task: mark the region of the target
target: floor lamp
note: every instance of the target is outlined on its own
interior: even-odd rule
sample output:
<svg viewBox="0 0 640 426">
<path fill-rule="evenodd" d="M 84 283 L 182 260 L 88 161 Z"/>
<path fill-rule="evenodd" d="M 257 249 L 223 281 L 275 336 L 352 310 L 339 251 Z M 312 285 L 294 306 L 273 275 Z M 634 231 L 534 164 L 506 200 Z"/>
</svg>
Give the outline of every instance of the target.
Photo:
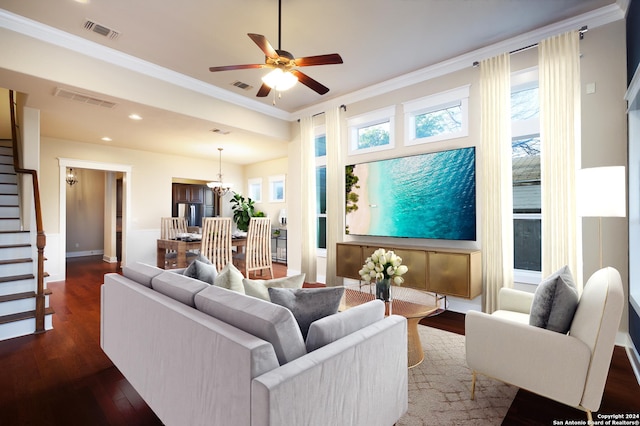
<svg viewBox="0 0 640 426">
<path fill-rule="evenodd" d="M 600 268 L 602 268 L 602 217 L 626 217 L 626 203 L 625 166 L 613 166 L 611 167 L 601 167 L 584 169 L 578 170 L 577 179 L 577 212 L 580 217 L 598 217 L 599 253 Z"/>
</svg>

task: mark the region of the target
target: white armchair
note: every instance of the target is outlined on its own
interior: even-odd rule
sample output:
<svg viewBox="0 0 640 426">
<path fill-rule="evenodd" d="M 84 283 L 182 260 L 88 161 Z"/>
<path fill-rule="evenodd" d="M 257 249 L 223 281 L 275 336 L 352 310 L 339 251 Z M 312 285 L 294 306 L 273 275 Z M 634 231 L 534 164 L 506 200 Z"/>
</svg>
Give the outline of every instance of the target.
<svg viewBox="0 0 640 426">
<path fill-rule="evenodd" d="M 471 399 L 474 399 L 475 382 L 477 373 L 486 375 L 587 412 L 588 420 L 592 420 L 592 412 L 599 409 L 615 343 L 615 337 L 619 326 L 624 300 L 621 278 L 619 272 L 610 266 L 594 273 L 585 285 L 568 334 L 564 334 L 529 325 L 528 316 L 534 294 L 503 288 L 499 297 L 499 310 L 490 315 L 475 311 L 467 312 L 465 326 L 467 363 L 473 373 L 472 380 Z"/>
</svg>

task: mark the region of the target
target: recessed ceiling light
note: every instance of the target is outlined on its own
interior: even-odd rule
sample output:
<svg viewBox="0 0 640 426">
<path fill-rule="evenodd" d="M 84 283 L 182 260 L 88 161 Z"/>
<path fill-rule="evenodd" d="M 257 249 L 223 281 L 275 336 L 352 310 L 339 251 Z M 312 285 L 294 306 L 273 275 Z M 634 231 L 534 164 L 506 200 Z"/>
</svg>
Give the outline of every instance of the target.
<svg viewBox="0 0 640 426">
<path fill-rule="evenodd" d="M 142 120 L 142 117 L 140 115 L 136 114 L 133 114 L 129 115 L 129 118 L 133 120 Z"/>
<path fill-rule="evenodd" d="M 107 136 L 103 137 L 102 136 L 101 140 L 107 142 L 109 142 L 113 140 L 109 137 L 105 137 Z"/>
</svg>

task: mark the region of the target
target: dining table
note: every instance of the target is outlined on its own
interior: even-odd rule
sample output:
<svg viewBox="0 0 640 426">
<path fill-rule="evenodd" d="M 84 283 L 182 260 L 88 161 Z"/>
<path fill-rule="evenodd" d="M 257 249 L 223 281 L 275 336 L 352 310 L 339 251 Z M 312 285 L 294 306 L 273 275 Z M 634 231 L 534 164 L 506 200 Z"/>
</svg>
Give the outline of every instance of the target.
<svg viewBox="0 0 640 426">
<path fill-rule="evenodd" d="M 183 268 L 187 266 L 187 251 L 199 250 L 201 246 L 201 240 L 197 239 L 157 239 L 157 267 L 161 268 L 165 268 L 167 253 L 174 252 L 176 253 L 176 268 Z"/>
<path fill-rule="evenodd" d="M 172 252 L 176 252 L 176 268 L 184 268 L 188 266 L 187 257 L 187 252 L 198 250 L 201 248 L 201 235 L 194 235 L 190 238 L 168 239 L 157 239 L 157 266 L 160 268 L 165 268 L 166 262 L 166 254 Z M 231 242 L 232 247 L 236 247 L 241 253 L 245 250 L 247 239 L 246 237 L 234 237 Z"/>
</svg>

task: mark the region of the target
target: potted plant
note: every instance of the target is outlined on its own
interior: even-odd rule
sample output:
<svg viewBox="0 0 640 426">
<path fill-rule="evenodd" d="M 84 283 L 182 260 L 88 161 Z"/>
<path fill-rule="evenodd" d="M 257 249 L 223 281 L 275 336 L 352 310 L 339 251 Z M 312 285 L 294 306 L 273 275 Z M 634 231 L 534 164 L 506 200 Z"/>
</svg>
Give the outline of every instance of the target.
<svg viewBox="0 0 640 426">
<path fill-rule="evenodd" d="M 230 201 L 232 205 L 233 216 L 233 220 L 239 230 L 246 232 L 248 231 L 249 223 L 251 217 L 263 217 L 265 216 L 264 212 L 255 210 L 255 202 L 250 198 L 244 198 L 241 194 L 233 192 L 234 194 Z"/>
</svg>

